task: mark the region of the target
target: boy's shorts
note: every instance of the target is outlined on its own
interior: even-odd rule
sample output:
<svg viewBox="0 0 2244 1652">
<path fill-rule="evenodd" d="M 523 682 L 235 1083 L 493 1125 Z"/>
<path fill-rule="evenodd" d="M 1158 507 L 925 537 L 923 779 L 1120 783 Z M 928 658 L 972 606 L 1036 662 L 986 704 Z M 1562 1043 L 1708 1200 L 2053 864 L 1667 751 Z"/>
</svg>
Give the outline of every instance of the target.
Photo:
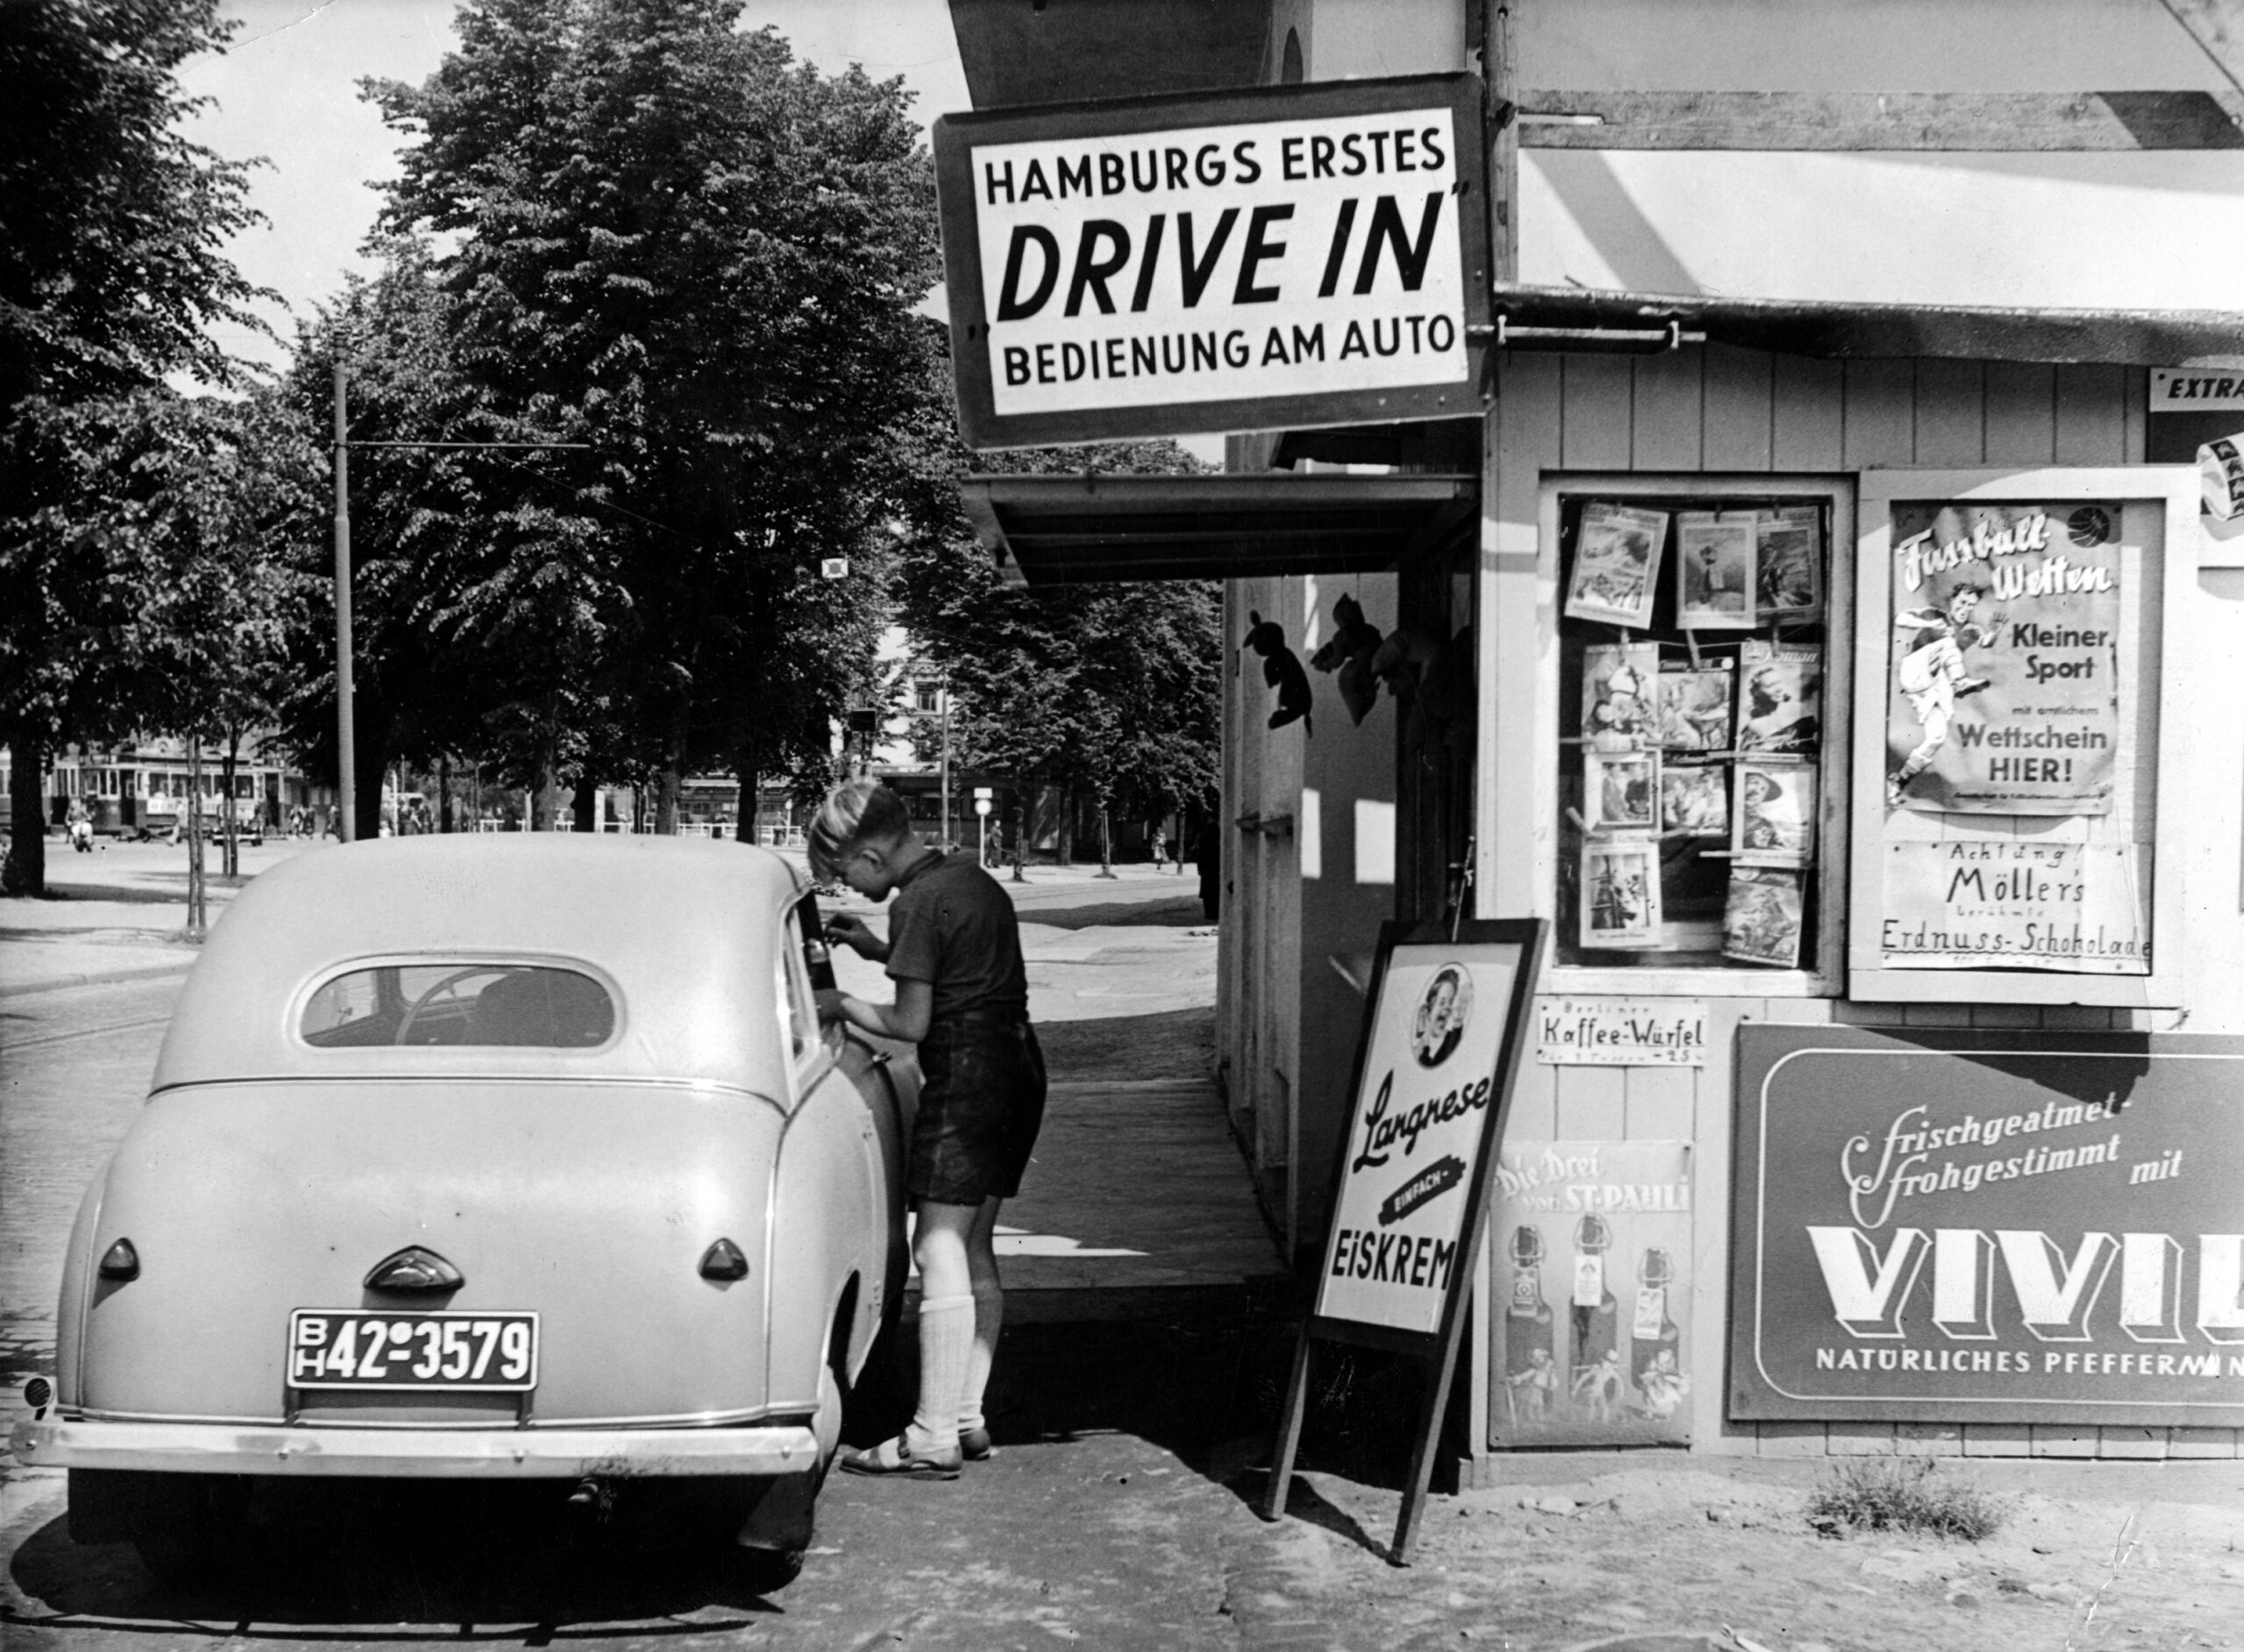
<svg viewBox="0 0 2244 1652">
<path fill-rule="evenodd" d="M 947 1018 L 933 1025 L 919 1049 L 924 1079 L 912 1139 L 907 1188 L 912 1197 L 950 1204 L 977 1205 L 989 1196 L 1015 1196 L 1041 1124 L 1047 1089 L 1045 1064 L 1033 1029 L 1026 1021 L 976 1016 Z"/>
</svg>

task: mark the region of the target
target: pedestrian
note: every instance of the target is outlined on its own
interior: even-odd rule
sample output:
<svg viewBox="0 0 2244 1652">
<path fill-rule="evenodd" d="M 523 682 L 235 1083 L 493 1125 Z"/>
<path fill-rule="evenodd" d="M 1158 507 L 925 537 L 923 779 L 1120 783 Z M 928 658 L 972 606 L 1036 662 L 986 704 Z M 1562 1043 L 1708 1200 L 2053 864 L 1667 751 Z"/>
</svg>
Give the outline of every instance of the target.
<svg viewBox="0 0 2244 1652">
<path fill-rule="evenodd" d="M 1157 824 L 1154 827 L 1152 838 L 1152 857 L 1156 874 L 1163 869 L 1168 862 L 1168 840 L 1164 826 Z"/>
<path fill-rule="evenodd" d="M 1016 1195 L 1042 1118 L 1047 1088 L 1043 1057 L 1027 1017 L 1027 985 L 1017 920 L 1009 897 L 969 853 L 944 854 L 920 839 L 898 794 L 863 778 L 834 788 L 813 818 L 807 850 L 813 874 L 876 902 L 894 895 L 884 942 L 853 914 L 838 914 L 827 925 L 829 938 L 884 966 L 896 988 L 894 1003 L 881 1005 L 835 992 L 820 993 L 820 1013 L 877 1035 L 918 1043 L 924 1080 L 910 1148 L 907 1188 L 915 1208 L 914 1258 L 921 1275 L 920 1394 L 914 1416 L 904 1432 L 868 1450 L 844 1449 L 840 1465 L 849 1472 L 950 1479 L 991 1451 L 983 1403 L 1004 1312 L 992 1238 L 1002 1200 Z"/>
</svg>

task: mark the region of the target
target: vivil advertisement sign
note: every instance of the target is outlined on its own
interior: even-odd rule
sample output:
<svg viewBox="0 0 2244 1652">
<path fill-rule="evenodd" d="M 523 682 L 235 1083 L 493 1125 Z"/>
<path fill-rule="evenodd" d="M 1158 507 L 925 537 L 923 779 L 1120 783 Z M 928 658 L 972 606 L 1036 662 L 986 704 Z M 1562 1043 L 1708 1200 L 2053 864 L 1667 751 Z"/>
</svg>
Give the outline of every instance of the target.
<svg viewBox="0 0 2244 1652">
<path fill-rule="evenodd" d="M 1885 1032 L 1851 1027 L 1745 1026 L 1738 1032 L 1729 1414 L 1733 1418 L 2244 1426 L 2244 1039 L 2057 1032 Z"/>
</svg>

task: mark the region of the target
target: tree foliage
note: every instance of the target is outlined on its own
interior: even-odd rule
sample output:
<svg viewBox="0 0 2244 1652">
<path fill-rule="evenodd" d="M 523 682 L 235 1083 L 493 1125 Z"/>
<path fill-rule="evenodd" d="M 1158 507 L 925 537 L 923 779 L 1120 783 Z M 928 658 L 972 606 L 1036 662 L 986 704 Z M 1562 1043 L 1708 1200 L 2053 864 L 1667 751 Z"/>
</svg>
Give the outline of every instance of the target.
<svg viewBox="0 0 2244 1652">
<path fill-rule="evenodd" d="M 451 246 L 426 267 L 441 304 L 448 359 L 481 439 L 550 437 L 586 445 L 499 464 L 460 461 L 500 529 L 475 545 L 453 531 L 430 590 L 399 593 L 399 607 L 436 613 L 437 636 L 509 661 L 517 677 L 491 727 L 607 729 L 573 754 L 578 763 L 667 774 L 730 765 L 746 779 L 824 762 L 831 717 L 870 665 L 898 476 L 891 431 L 916 407 L 917 301 L 939 274 L 930 175 L 900 82 L 820 74 L 773 32 L 739 33 L 735 0 L 482 0 L 460 12 L 458 48 L 423 86 L 368 85 L 391 124 L 418 134 L 385 210 L 388 229 Z M 820 557 L 850 557 L 852 580 L 820 581 Z"/>
<path fill-rule="evenodd" d="M 952 734 L 962 760 L 1087 798 L 1132 818 L 1148 819 L 1195 800 L 1217 783 L 1220 741 L 1221 591 L 1215 582 L 1175 581 L 1021 589 L 1005 585 L 958 505 L 957 482 L 969 473 L 1190 473 L 1203 467 L 1173 442 L 1153 442 L 970 455 L 959 444 L 947 401 L 932 395 L 909 448 L 916 481 L 908 499 L 911 535 L 896 578 L 899 619 L 948 677 L 959 709 Z M 930 377 L 948 369 L 931 351 Z"/>
<path fill-rule="evenodd" d="M 5 884 L 11 893 L 43 888 L 44 776 L 49 753 L 64 740 L 95 737 L 151 716 L 126 691 L 148 680 L 114 670 L 117 623 L 138 589 L 87 527 L 116 479 L 85 465 L 75 443 L 101 427 L 124 430 L 160 402 L 142 401 L 172 373 L 226 382 L 232 367 L 205 330 L 219 319 L 257 324 L 245 307 L 259 294 L 222 253 L 227 238 L 252 222 L 245 168 L 184 139 L 178 127 L 197 104 L 181 91 L 175 71 L 194 53 L 219 49 L 231 32 L 214 0 L 11 0 L 0 11 L 0 733 L 11 749 L 13 833 Z"/>
</svg>

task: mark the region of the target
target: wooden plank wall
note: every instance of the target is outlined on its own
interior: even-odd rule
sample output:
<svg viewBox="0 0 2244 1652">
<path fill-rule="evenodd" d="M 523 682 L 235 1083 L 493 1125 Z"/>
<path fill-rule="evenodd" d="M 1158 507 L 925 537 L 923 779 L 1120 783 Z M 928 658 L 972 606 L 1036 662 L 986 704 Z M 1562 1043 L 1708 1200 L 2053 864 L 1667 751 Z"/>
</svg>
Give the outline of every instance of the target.
<svg viewBox="0 0 2244 1652">
<path fill-rule="evenodd" d="M 1535 700 L 1549 675 L 1558 606 L 1555 549 L 1538 544 L 1537 501 L 1545 472 L 1608 471 L 1847 473 L 1871 466 L 2141 464 L 2144 451 L 2146 374 L 2126 367 L 1912 360 L 1821 362 L 1711 345 L 1651 358 L 1514 353 L 1502 360 L 1484 524 L 1481 677 L 1495 702 L 1483 718 L 1479 819 L 1483 911 L 1552 911 L 1552 890 L 1535 886 L 1533 844 L 1553 831 L 1554 764 L 1535 747 L 1548 712 Z M 1512 1139 L 1685 1139 L 1694 1143 L 1696 1216 L 1692 1264 L 1691 1378 L 1694 1450 L 1736 1455 L 1921 1453 L 1972 1456 L 2235 1457 L 2239 1430 L 1854 1424 L 1732 1424 L 1725 1420 L 1732 1058 L 1736 1026 L 1747 1021 L 2164 1030 L 2164 1012 L 1948 1003 L 1908 1006 L 1708 995 L 1710 1055 L 1704 1069 L 1523 1067 L 1508 1135 Z"/>
</svg>

